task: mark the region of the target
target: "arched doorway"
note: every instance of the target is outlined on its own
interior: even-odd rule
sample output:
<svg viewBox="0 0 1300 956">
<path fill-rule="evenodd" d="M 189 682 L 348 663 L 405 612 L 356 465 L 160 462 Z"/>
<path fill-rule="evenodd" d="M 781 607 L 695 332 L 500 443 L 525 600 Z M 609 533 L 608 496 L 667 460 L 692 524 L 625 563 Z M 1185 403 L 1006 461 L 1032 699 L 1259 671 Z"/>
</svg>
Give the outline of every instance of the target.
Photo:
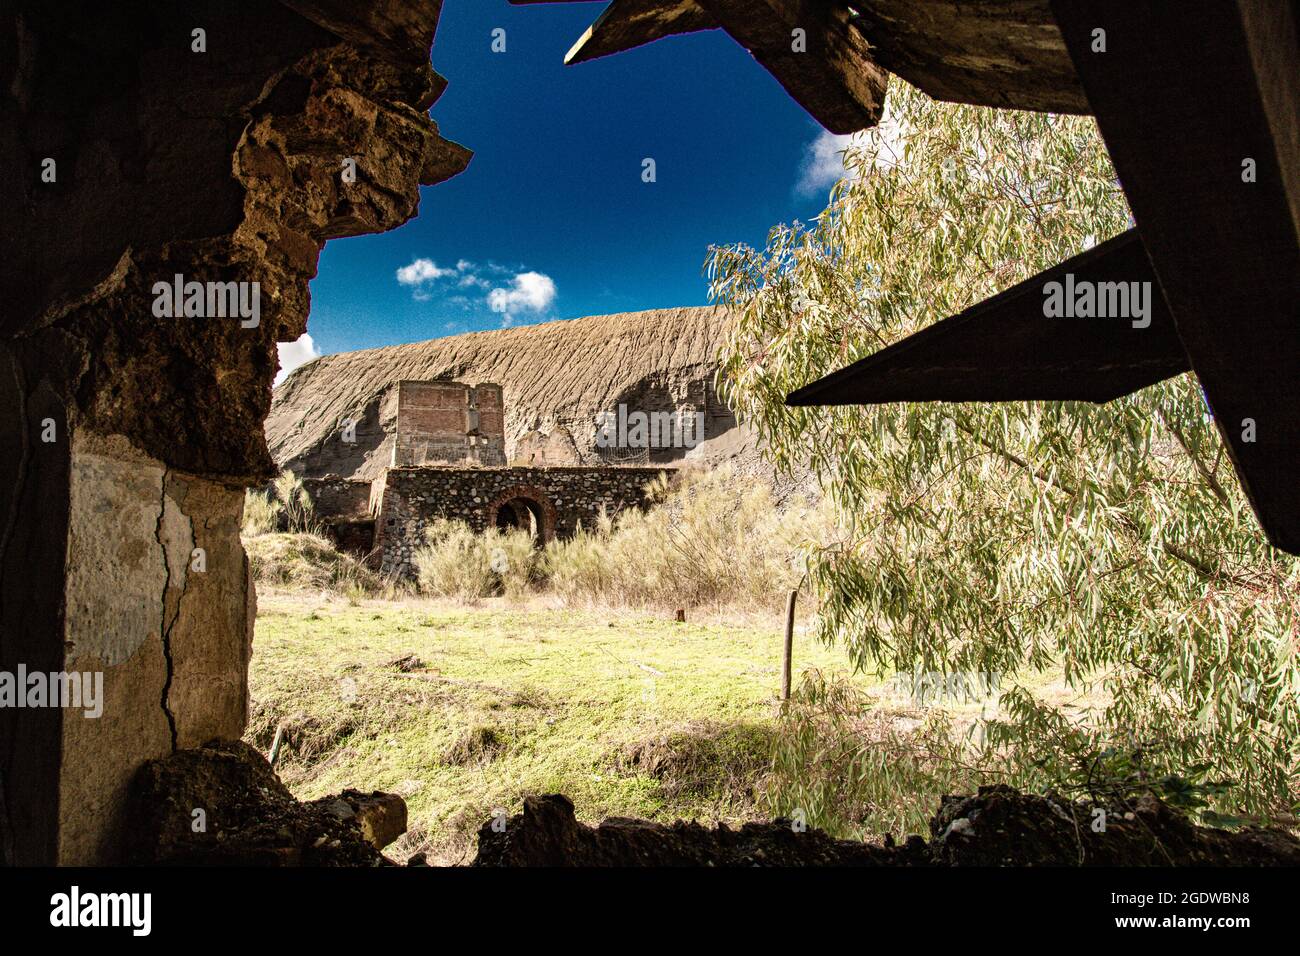
<svg viewBox="0 0 1300 956">
<path fill-rule="evenodd" d="M 518 529 L 527 532 L 538 545 L 543 544 L 555 538 L 556 511 L 545 494 L 533 486 L 521 485 L 508 489 L 493 502 L 488 513 L 488 526 L 503 531 Z"/>
<path fill-rule="evenodd" d="M 516 497 L 501 504 L 498 508 L 494 524 L 501 531 L 516 529 L 527 532 L 534 540 L 538 539 L 544 523 L 541 507 L 535 502 L 525 497 Z"/>
</svg>

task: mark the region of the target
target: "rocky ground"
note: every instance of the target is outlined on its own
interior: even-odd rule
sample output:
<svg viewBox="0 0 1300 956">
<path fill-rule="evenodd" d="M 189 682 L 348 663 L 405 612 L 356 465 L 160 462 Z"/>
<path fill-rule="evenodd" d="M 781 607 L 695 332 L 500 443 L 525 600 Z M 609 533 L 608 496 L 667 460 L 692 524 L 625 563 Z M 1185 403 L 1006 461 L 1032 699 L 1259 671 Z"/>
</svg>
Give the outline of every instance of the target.
<svg viewBox="0 0 1300 956">
<path fill-rule="evenodd" d="M 133 863 L 147 865 L 373 866 L 391 863 L 379 852 L 406 830 L 406 806 L 399 796 L 351 791 L 309 802 L 296 801 L 260 752 L 240 741 L 214 741 L 200 748 L 185 750 L 145 764 L 135 779 L 128 843 Z"/>
<path fill-rule="evenodd" d="M 680 822 L 667 826 L 642 820 L 611 818 L 595 828 L 577 822 L 572 803 L 561 794 L 527 798 L 522 813 L 506 820 L 487 821 L 480 831 L 477 866 L 1160 866 L 1300 865 L 1300 840 L 1282 831 L 1254 828 L 1231 831 L 1202 828 L 1151 796 L 1126 807 L 1101 808 L 1052 796 L 1035 796 L 1001 786 L 981 788 L 977 795 L 945 797 L 930 824 L 930 840 L 911 835 L 901 845 L 888 837 L 880 844 L 837 840 L 816 829 L 803 830 L 788 820 L 747 824 L 737 829 Z M 1107 812 L 1104 831 L 1093 829 L 1094 808 Z"/>
<path fill-rule="evenodd" d="M 1129 805 L 1104 807 L 1057 797 L 1024 794 L 1007 787 L 986 787 L 973 796 L 945 796 L 931 822 L 929 841 L 913 835 L 900 844 L 889 838 L 878 844 L 839 840 L 787 820 L 710 828 L 680 821 L 670 825 L 614 817 L 593 828 L 577 821 L 572 802 L 560 794 L 527 797 L 520 815 L 490 818 L 480 829 L 477 866 L 1163 866 L 1300 865 L 1300 839 L 1275 829 L 1245 828 L 1234 831 L 1202 828 L 1151 796 Z M 309 802 L 295 801 L 261 753 L 242 742 L 218 741 L 148 763 L 136 777 L 130 832 L 133 862 L 144 864 L 366 866 L 392 864 L 379 851 L 406 828 L 405 804 L 395 794 L 347 792 Z M 1105 811 L 1105 827 L 1096 828 L 1097 810 Z"/>
</svg>

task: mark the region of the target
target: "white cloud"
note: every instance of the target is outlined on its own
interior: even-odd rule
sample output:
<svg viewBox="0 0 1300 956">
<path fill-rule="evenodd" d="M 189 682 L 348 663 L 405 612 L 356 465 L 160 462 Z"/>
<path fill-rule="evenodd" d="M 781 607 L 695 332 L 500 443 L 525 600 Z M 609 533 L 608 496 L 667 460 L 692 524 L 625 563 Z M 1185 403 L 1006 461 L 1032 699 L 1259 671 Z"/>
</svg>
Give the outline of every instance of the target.
<svg viewBox="0 0 1300 956">
<path fill-rule="evenodd" d="M 857 134 L 834 134 L 823 130 L 805 149 L 796 189 L 799 194 L 809 196 L 824 192 L 846 175 L 842 152 L 848 148 L 855 136 L 859 137 L 857 145 L 865 151 L 875 150 L 874 168 L 878 170 L 889 169 L 902 161 L 908 130 L 897 120 L 888 115 L 875 127 Z"/>
<path fill-rule="evenodd" d="M 826 190 L 845 174 L 842 152 L 850 143 L 852 136 L 835 134 L 823 130 L 805 149 L 796 189 L 800 194 L 809 195 Z"/>
<path fill-rule="evenodd" d="M 405 286 L 417 286 L 455 274 L 455 270 L 438 267 L 430 258 L 417 258 L 408 265 L 395 270 L 398 283 Z"/>
<path fill-rule="evenodd" d="M 321 353 L 309 333 L 305 333 L 294 342 L 277 344 L 280 365 L 280 369 L 272 385 L 277 387 L 292 371 L 316 358 L 320 357 Z"/>
<path fill-rule="evenodd" d="M 556 285 L 550 277 L 540 272 L 524 270 L 522 265 L 513 270 L 490 260 L 483 264 L 462 258 L 457 261 L 454 268 L 439 267 L 432 259 L 421 257 L 396 270 L 397 283 L 411 288 L 413 300 L 423 302 L 439 299 L 446 304 L 468 309 L 472 306 L 466 295 L 474 294 L 477 302 L 504 316 L 503 324 L 510 325 L 515 316 L 523 312 L 544 313 L 556 299 Z M 486 292 L 482 299 L 476 296 Z M 446 286 L 440 284 L 448 279 Z"/>
<path fill-rule="evenodd" d="M 517 314 L 524 311 L 541 312 L 547 309 L 556 298 L 556 285 L 549 276 L 533 271 L 518 273 L 512 279 L 508 288 L 502 287 L 493 288 L 488 294 L 487 302 L 492 311 L 503 314 L 506 318 L 506 325 Z"/>
</svg>

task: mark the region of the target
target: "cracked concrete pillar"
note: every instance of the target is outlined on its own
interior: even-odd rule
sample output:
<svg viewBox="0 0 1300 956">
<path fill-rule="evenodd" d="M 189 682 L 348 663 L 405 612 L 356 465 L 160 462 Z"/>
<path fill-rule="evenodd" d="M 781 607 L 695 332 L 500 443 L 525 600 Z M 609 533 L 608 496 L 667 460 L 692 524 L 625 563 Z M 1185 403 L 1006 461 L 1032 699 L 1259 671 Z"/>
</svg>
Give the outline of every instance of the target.
<svg viewBox="0 0 1300 956">
<path fill-rule="evenodd" d="M 240 738 L 247 718 L 247 674 L 256 598 L 239 538 L 244 491 L 176 470 L 136 450 L 125 438 L 78 430 L 72 435 L 66 576 L 63 669 L 71 673 L 104 673 L 102 715 L 88 718 L 74 709 L 64 713 L 61 742 L 58 862 L 73 863 L 114 858 L 131 776 L 143 761 L 179 748 L 194 747 L 216 737 Z"/>
<path fill-rule="evenodd" d="M 262 430 L 276 368 L 276 342 L 296 340 L 306 329 L 310 282 L 326 239 L 394 228 L 417 213 L 419 185 L 440 182 L 465 168 L 469 152 L 441 138 L 426 112 L 445 85 L 427 62 L 442 0 L 381 0 L 363 5 L 326 0 L 194 0 L 183 5 L 157 0 L 128 5 L 10 0 L 0 6 L 0 207 L 8 223 L 0 238 L 0 439 L 0 858 L 9 863 L 109 863 L 121 858 L 122 810 L 132 778 L 144 760 L 244 731 L 255 600 L 239 535 L 245 487 L 265 482 L 274 472 Z M 100 675 L 103 710 L 6 702 L 3 678 L 23 673 Z M 201 307 L 190 315 L 158 308 L 158 289 L 180 274 L 185 282 L 222 283 L 257 296 L 257 322 Z"/>
</svg>

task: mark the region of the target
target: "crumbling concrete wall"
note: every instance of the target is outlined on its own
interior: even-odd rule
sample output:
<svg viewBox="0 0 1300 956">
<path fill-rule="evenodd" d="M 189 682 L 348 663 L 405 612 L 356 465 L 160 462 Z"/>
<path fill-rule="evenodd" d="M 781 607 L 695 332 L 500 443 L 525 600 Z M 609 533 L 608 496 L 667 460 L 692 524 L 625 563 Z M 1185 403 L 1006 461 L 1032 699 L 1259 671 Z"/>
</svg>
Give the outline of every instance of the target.
<svg viewBox="0 0 1300 956">
<path fill-rule="evenodd" d="M 416 214 L 419 185 L 436 183 L 464 169 L 470 154 L 441 138 L 426 112 L 445 85 L 427 62 L 441 0 L 394 0 L 354 6 L 329 0 L 148 2 L 125 5 L 15 0 L 0 11 L 0 154 L 10 174 L 0 178 L 0 206 L 9 225 L 0 235 L 0 285 L 6 292 L 0 339 L 0 672 L 92 670 L 103 679 L 102 715 L 48 705 L 0 708 L 0 856 L 12 863 L 106 863 L 119 858 L 124 783 L 144 760 L 243 730 L 254 599 L 239 538 L 243 487 L 268 481 L 274 469 L 262 431 L 277 365 L 275 345 L 305 332 L 311 279 L 326 239 L 391 229 Z M 258 309 L 247 315 L 160 307 L 159 292 L 179 274 L 183 282 L 234 283 Z"/>
<path fill-rule="evenodd" d="M 238 738 L 242 733 L 248 709 L 246 675 L 250 654 L 256 601 L 238 535 L 242 517 L 242 490 L 176 471 L 135 449 L 125 438 L 82 431 L 73 435 L 68 541 L 64 671 L 103 674 L 102 713 L 95 718 L 70 710 L 63 722 L 58 862 L 73 863 L 118 858 L 129 784 L 137 768 L 146 760 L 179 748 L 192 748 L 216 737 Z"/>
<path fill-rule="evenodd" d="M 582 464 L 581 458 L 571 433 L 564 427 L 558 426 L 548 432 L 534 430 L 523 435 L 517 442 L 511 464 L 516 466 L 535 467 L 569 466 Z"/>
<path fill-rule="evenodd" d="M 591 529 L 603 513 L 613 516 L 628 508 L 647 505 L 646 485 L 666 472 L 661 468 L 607 468 L 593 467 L 476 469 L 475 468 L 391 468 L 387 474 L 376 530 L 376 543 L 383 573 L 401 577 L 414 577 L 412 554 L 423 542 L 428 525 L 436 518 L 462 520 L 477 532 L 495 526 L 501 508 L 519 497 L 532 504 L 541 518 L 538 535 L 541 540 L 571 536 L 580 524 Z"/>
</svg>

